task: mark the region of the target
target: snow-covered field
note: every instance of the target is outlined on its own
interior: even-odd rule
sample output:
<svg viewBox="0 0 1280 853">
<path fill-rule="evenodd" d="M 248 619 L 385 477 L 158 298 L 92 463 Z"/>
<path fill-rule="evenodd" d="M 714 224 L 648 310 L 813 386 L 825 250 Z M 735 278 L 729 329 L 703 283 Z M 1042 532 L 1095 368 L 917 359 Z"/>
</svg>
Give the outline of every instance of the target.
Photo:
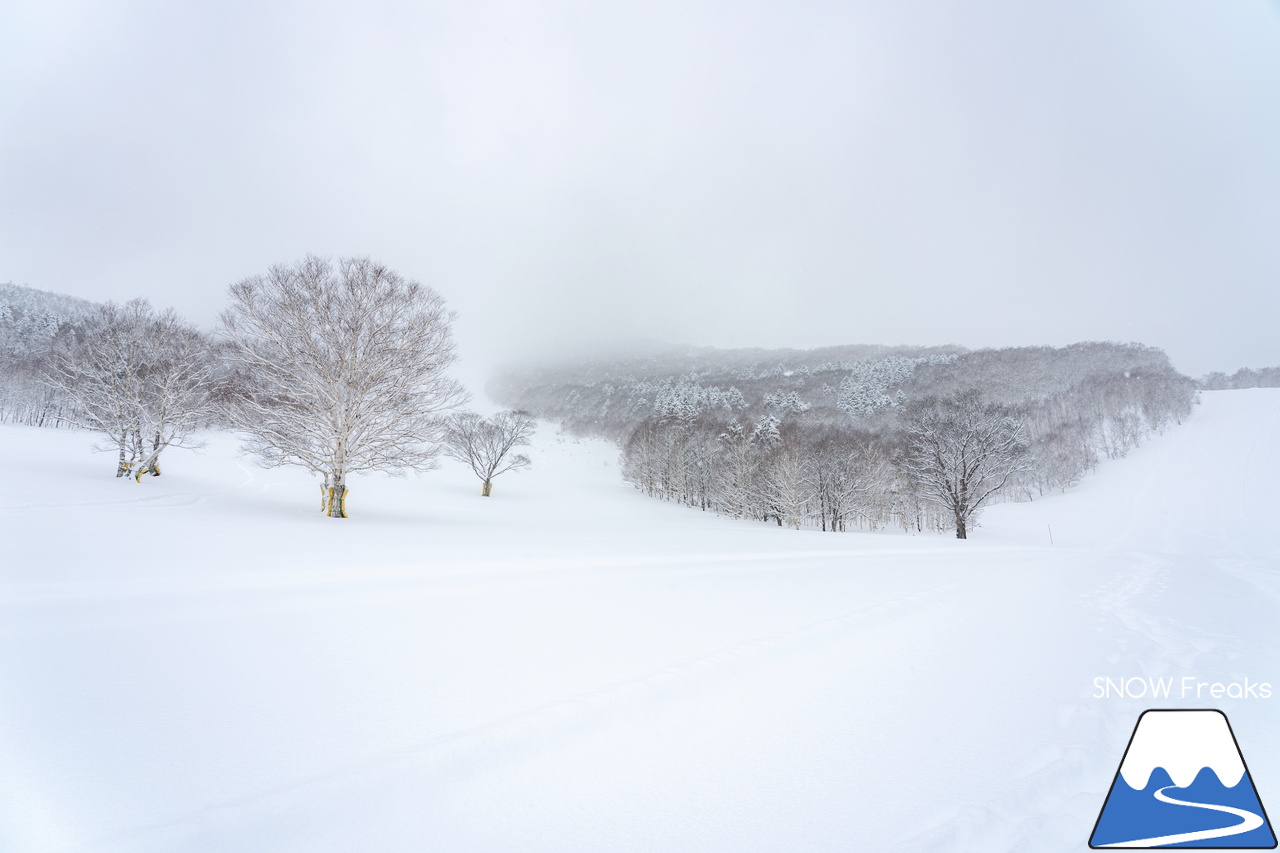
<svg viewBox="0 0 1280 853">
<path fill-rule="evenodd" d="M 1280 390 L 1209 392 L 1192 418 L 1062 495 L 992 508 L 968 542 L 934 534 L 801 532 L 724 519 L 647 499 L 620 481 L 612 447 L 540 433 L 531 470 L 499 478 L 493 499 L 479 498 L 479 482 L 453 463 L 422 477 L 355 479 L 346 522 L 322 518 L 316 482 L 297 470 L 262 470 L 236 457 L 233 437 L 214 434 L 204 452 L 171 451 L 162 478 L 123 483 L 86 434 L 0 427 L 0 851 L 254 852 L 259 851 L 678 851 L 1083 850 L 1138 714 L 1147 707 L 1219 707 L 1229 715 L 1264 805 L 1280 808 Z M 1095 677 L 1188 676 L 1204 682 L 1271 682 L 1272 699 L 1094 699 Z"/>
</svg>

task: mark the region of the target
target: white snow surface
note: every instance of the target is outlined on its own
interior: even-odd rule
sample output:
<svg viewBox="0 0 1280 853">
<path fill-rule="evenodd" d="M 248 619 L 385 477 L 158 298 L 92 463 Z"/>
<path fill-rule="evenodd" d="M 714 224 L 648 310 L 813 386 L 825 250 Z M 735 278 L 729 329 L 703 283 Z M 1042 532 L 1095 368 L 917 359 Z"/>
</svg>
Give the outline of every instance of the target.
<svg viewBox="0 0 1280 853">
<path fill-rule="evenodd" d="M 354 479 L 348 521 L 322 517 L 316 481 L 296 469 L 263 470 L 237 457 L 234 436 L 212 434 L 205 452 L 169 451 L 162 477 L 137 484 L 113 478 L 114 462 L 85 433 L 0 427 L 0 851 L 127 853 L 395 851 L 1070 851 L 1083 850 L 1138 715 L 1148 707 L 1220 707 L 1228 714 L 1264 804 L 1280 797 L 1280 699 L 1094 699 L 1094 679 L 1108 675 L 1280 683 L 1280 391 L 1208 392 L 1192 417 L 1065 493 L 991 508 L 968 542 L 937 534 L 796 532 L 650 500 L 621 482 L 612 446 L 539 432 L 532 470 L 502 476 L 487 500 L 470 474 L 453 464 L 419 477 Z"/>
<path fill-rule="evenodd" d="M 1215 710 L 1155 710 L 1144 714 L 1139 722 L 1120 768 L 1120 773 L 1130 788 L 1144 790 L 1155 767 L 1163 767 L 1169 774 L 1174 785 L 1181 788 L 1189 787 L 1203 768 L 1211 768 L 1223 785 L 1234 787 L 1245 774 L 1245 768 L 1225 715 Z"/>
</svg>

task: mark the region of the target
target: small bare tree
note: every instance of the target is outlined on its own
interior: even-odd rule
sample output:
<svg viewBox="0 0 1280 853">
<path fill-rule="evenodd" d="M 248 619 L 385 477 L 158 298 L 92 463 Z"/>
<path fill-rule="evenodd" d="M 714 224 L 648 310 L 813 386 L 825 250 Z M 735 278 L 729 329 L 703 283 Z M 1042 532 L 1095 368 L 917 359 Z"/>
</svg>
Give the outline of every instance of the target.
<svg viewBox="0 0 1280 853">
<path fill-rule="evenodd" d="M 207 424 L 217 411 L 213 401 L 213 363 L 208 339 L 171 310 L 157 313 L 147 301 L 139 298 L 123 305 L 108 302 L 90 313 L 54 355 L 45 380 L 66 394 L 74 404 L 68 419 L 76 425 L 104 434 L 118 454 L 117 476 L 160 475 L 159 457 L 170 446 L 194 446 L 193 432 Z"/>
<path fill-rule="evenodd" d="M 537 423 L 530 415 L 521 411 L 504 411 L 485 419 L 473 411 L 457 412 L 451 417 L 447 426 L 444 440 L 445 454 L 468 465 L 482 481 L 482 496 L 491 496 L 493 478 L 508 471 L 531 465 L 530 458 L 522 454 L 510 454 L 515 447 L 528 445 Z"/>
<path fill-rule="evenodd" d="M 965 539 L 970 524 L 987 501 L 1008 483 L 1013 475 L 1029 469 L 1028 449 L 1022 420 L 1009 408 L 984 402 L 978 391 L 967 391 L 942 399 L 930 398 L 911 405 L 906 414 L 907 449 L 903 463 L 904 470 L 926 499 L 942 506 L 953 516 L 957 538 Z"/>
<path fill-rule="evenodd" d="M 444 372 L 456 359 L 450 326 L 455 316 L 435 291 L 366 258 L 325 259 L 310 255 L 294 265 L 273 265 L 266 275 L 250 277 L 230 287 L 231 306 L 220 315 L 228 356 L 240 386 L 227 412 L 234 425 L 249 436 L 244 448 L 267 466 L 300 465 L 322 477 L 322 506 L 330 517 L 344 518 L 348 475 L 373 470 L 394 474 L 434 468 L 447 412 L 466 401 L 464 388 Z"/>
</svg>

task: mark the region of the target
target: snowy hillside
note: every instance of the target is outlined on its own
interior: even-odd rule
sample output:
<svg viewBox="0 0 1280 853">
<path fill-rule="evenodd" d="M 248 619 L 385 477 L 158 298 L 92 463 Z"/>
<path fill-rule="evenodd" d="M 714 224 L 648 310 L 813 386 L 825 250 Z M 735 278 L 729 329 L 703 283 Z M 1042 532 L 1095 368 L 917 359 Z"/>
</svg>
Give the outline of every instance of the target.
<svg viewBox="0 0 1280 853">
<path fill-rule="evenodd" d="M 162 478 L 123 483 L 86 433 L 0 426 L 0 759 L 0 851 L 127 853 L 215 851 L 618 851 L 1083 850 L 1137 717 L 1147 707 L 1219 707 L 1228 714 L 1263 803 L 1280 809 L 1280 741 L 1277 698 L 1095 698 L 1095 678 L 1193 678 L 1198 682 L 1280 681 L 1280 390 L 1207 392 L 1194 416 L 1061 495 L 990 508 L 970 541 L 939 534 L 850 533 L 838 536 L 735 521 L 648 499 L 620 481 L 612 446 L 540 433 L 531 470 L 499 478 L 491 500 L 459 465 L 410 479 L 363 478 L 352 481 L 347 522 L 322 517 L 316 481 L 295 470 L 265 471 L 237 458 L 233 436 L 212 434 L 204 452 L 172 451 Z"/>
<path fill-rule="evenodd" d="M 61 424 L 67 402 L 43 381 L 44 371 L 59 339 L 65 340 L 72 324 L 81 321 L 96 305 L 86 300 L 9 283 L 0 283 L 0 424 L 11 423 L 51 426 Z"/>
</svg>

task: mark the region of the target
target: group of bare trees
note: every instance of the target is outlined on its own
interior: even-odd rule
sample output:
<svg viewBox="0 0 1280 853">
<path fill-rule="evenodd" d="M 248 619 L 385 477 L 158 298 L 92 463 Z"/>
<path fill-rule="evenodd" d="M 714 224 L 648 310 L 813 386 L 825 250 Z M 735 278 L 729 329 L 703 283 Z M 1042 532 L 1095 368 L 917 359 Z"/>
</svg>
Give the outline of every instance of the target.
<svg viewBox="0 0 1280 853">
<path fill-rule="evenodd" d="M 1220 372 L 1212 372 L 1200 378 L 1196 384 L 1203 390 L 1237 390 L 1257 388 L 1280 388 L 1280 365 L 1261 368 L 1242 368 L 1230 375 Z"/>
<path fill-rule="evenodd" d="M 310 256 L 295 264 L 283 264 L 233 285 L 216 336 L 205 335 L 170 311 L 157 311 L 145 300 L 93 306 L 73 323 L 61 326 L 39 369 L 42 385 L 65 400 L 65 421 L 100 434 L 117 454 L 117 476 L 161 475 L 160 456 L 169 447 L 191 446 L 200 428 L 229 426 L 245 436 L 244 450 L 266 466 L 297 465 L 321 478 L 322 508 L 331 517 L 345 517 L 349 475 L 371 471 L 400 474 L 431 469 L 443 452 L 468 464 L 483 482 L 483 495 L 490 495 L 494 476 L 530 464 L 527 457 L 510 452 L 527 441 L 535 422 L 522 412 L 504 412 L 487 419 L 458 409 L 468 400 L 464 388 L 446 372 L 457 358 L 450 325 L 455 317 L 437 292 L 366 258 L 327 259 Z"/>
<path fill-rule="evenodd" d="M 47 381 L 72 402 L 65 416 L 72 424 L 102 434 L 117 455 L 117 477 L 160 476 L 159 456 L 169 447 L 188 445 L 195 430 L 208 425 L 216 413 L 214 390 L 214 362 L 205 337 L 170 310 L 158 312 L 141 298 L 122 305 L 108 303 L 89 314 L 56 351 L 47 369 Z"/>
<path fill-rule="evenodd" d="M 1134 344 L 1084 343 L 1061 348 L 1037 347 L 986 350 L 845 347 L 812 352 L 710 351 L 555 368 L 506 378 L 494 385 L 508 405 L 517 405 L 578 433 L 617 439 L 623 448 L 623 476 L 647 494 L 738 517 L 830 531 L 897 526 L 910 530 L 947 530 L 967 539 L 981 510 L 995 500 L 1023 500 L 1074 485 L 1104 458 L 1121 457 L 1145 437 L 1189 415 L 1196 393 L 1191 380 L 1175 372 L 1162 351 Z"/>
<path fill-rule="evenodd" d="M 835 532 L 857 526 L 876 527 L 891 523 L 900 513 L 895 510 L 884 459 L 873 435 L 848 436 L 824 427 L 766 421 L 749 429 L 738 423 L 703 416 L 695 420 L 650 419 L 637 428 L 623 445 L 623 476 L 648 495 L 739 518 L 759 520 L 796 528 L 811 526 Z"/>
<path fill-rule="evenodd" d="M 844 430 L 767 418 L 752 428 L 715 418 L 652 418 L 636 428 L 623 447 L 623 476 L 647 494 L 736 517 L 837 532 L 856 527 L 872 530 L 893 525 L 909 530 L 952 530 L 963 540 L 980 511 L 1018 475 L 1032 467 L 1023 421 L 1013 409 L 984 401 L 975 391 L 946 398 L 930 398 L 911 404 L 903 415 L 904 431 L 892 435 L 860 430 Z"/>
</svg>

